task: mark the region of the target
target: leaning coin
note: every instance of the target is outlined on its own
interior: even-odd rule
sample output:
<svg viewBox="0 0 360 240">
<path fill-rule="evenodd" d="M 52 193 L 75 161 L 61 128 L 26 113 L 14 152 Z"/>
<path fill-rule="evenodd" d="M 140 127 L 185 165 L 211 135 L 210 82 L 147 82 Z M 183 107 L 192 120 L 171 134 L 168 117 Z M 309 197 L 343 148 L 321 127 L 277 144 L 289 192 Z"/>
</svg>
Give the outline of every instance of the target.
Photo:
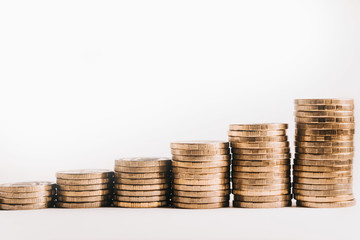
<svg viewBox="0 0 360 240">
<path fill-rule="evenodd" d="M 66 185 L 58 184 L 57 187 L 58 190 L 69 191 L 84 191 L 99 190 L 108 189 L 112 188 L 112 181 L 111 183 L 103 184 L 85 185 Z"/>
<path fill-rule="evenodd" d="M 229 201 L 229 196 L 213 197 L 201 197 L 199 198 L 187 197 L 173 196 L 172 198 L 174 202 L 183 203 L 194 203 L 198 204 L 211 203 L 217 203 L 222 202 Z"/>
<path fill-rule="evenodd" d="M 284 154 L 289 153 L 290 149 L 291 148 L 268 148 L 252 149 L 236 148 L 232 148 L 231 150 L 233 154 L 266 154 L 264 155 L 271 154 Z"/>
<path fill-rule="evenodd" d="M 154 196 L 169 195 L 169 192 L 171 192 L 167 189 L 163 190 L 157 190 L 141 191 L 131 190 L 133 191 L 125 190 L 115 190 L 114 192 L 116 195 L 123 196 L 142 197 L 149 196 Z"/>
<path fill-rule="evenodd" d="M 229 154 L 229 149 L 227 148 L 225 149 L 219 149 L 201 150 L 191 150 L 175 149 L 171 149 L 171 153 L 174 155 L 187 156 L 204 156 L 211 155 L 209 156 L 216 155 L 224 155 Z"/>
<path fill-rule="evenodd" d="M 179 173 L 186 174 L 206 174 L 223 173 L 230 172 L 230 167 L 228 166 L 226 167 L 221 167 L 203 168 L 187 168 L 177 167 L 173 167 L 172 172 L 175 174 L 181 174 Z"/>
<path fill-rule="evenodd" d="M 90 179 L 86 180 L 88 179 L 75 180 L 75 179 L 70 180 L 66 179 L 57 178 L 57 184 L 64 185 L 85 185 L 100 184 L 111 183 L 109 182 L 113 181 L 108 178 Z"/>
<path fill-rule="evenodd" d="M 283 195 L 290 194 L 290 189 L 274 190 L 265 190 L 267 191 L 261 190 L 241 190 L 233 189 L 233 193 L 234 195 L 249 196 L 268 196 L 279 195 Z"/>
<path fill-rule="evenodd" d="M 277 136 L 259 137 L 238 137 L 230 136 L 228 137 L 230 142 L 279 142 L 286 141 L 288 140 L 287 136 Z"/>
<path fill-rule="evenodd" d="M 115 170 L 116 172 L 133 173 L 151 173 L 162 172 L 166 172 L 170 171 L 170 166 L 166 166 L 150 167 L 131 167 L 115 166 Z"/>
<path fill-rule="evenodd" d="M 352 189 L 352 185 L 351 183 L 347 184 L 308 184 L 294 183 L 294 188 L 296 189 L 313 190 L 333 190 L 348 189 Z"/>
<path fill-rule="evenodd" d="M 309 196 L 297 195 L 296 193 L 295 198 L 295 199 L 300 201 L 315 202 L 323 202 L 321 203 L 330 202 L 335 202 L 348 201 L 354 199 L 354 196 L 351 194 L 346 195 L 330 196 L 332 197 L 326 196 L 323 197 L 319 196 Z"/>
<path fill-rule="evenodd" d="M 335 196 L 352 194 L 353 193 L 352 189 L 347 189 L 329 190 L 308 190 L 298 189 L 294 189 L 294 193 L 299 195 L 306 196 L 324 197 L 328 197 Z"/>
<path fill-rule="evenodd" d="M 208 185 L 189 185 L 173 184 L 173 188 L 174 190 L 185 191 L 201 192 L 206 191 L 212 191 L 229 190 L 230 188 L 230 184 L 228 183 L 226 184 Z"/>
<path fill-rule="evenodd" d="M 350 165 L 338 165 L 330 167 L 328 165 L 327 167 L 323 166 L 308 166 L 298 165 L 294 165 L 294 170 L 297 171 L 316 172 L 328 172 L 347 171 L 351 171 L 352 169 L 352 165 L 348 164 Z"/>
<path fill-rule="evenodd" d="M 257 202 L 261 203 L 274 202 L 286 201 L 290 201 L 292 196 L 289 194 L 287 195 L 283 195 L 265 196 L 245 196 L 235 195 L 234 198 L 235 201 L 248 202 Z"/>
<path fill-rule="evenodd" d="M 228 135 L 230 136 L 239 137 L 258 137 L 277 136 L 282 136 L 286 135 L 286 130 L 284 129 L 280 129 L 282 130 L 274 130 L 264 131 L 246 130 L 232 130 L 228 131 Z"/>
<path fill-rule="evenodd" d="M 115 189 L 120 190 L 132 190 L 141 191 L 158 190 L 169 189 L 170 185 L 171 184 L 163 184 L 145 185 L 138 185 L 120 184 L 115 184 L 114 187 Z"/>
<path fill-rule="evenodd" d="M 46 191 L 54 189 L 55 185 L 53 182 L 17 182 L 19 183 L 14 183 L 0 184 L 0 192 L 18 192 L 16 193 L 23 192 L 31 192 L 42 191 Z"/>
<path fill-rule="evenodd" d="M 232 180 L 233 184 L 238 184 L 257 185 L 263 185 L 282 184 L 290 184 L 290 177 L 286 177 L 284 178 L 275 178 L 255 179 L 237 178 L 233 178 Z"/>
<path fill-rule="evenodd" d="M 52 207 L 52 203 L 42 202 L 44 203 L 26 204 L 22 205 L 4 204 L 0 204 L 0 209 L 5 210 L 27 210 L 42 209 L 50 207 Z"/>
<path fill-rule="evenodd" d="M 102 190 L 84 191 L 69 191 L 59 190 L 58 193 L 58 195 L 63 196 L 81 197 L 99 196 L 101 196 L 111 194 L 111 191 L 109 190 Z"/>
<path fill-rule="evenodd" d="M 164 201 L 146 202 L 124 202 L 114 201 L 113 203 L 115 207 L 132 208 L 151 208 L 167 206 L 169 204 L 168 201 Z"/>
<path fill-rule="evenodd" d="M 273 172 L 286 171 L 290 170 L 290 165 L 282 165 L 274 166 L 256 167 L 238 166 L 234 165 L 236 166 L 233 166 L 233 170 L 235 171 L 244 172 L 255 172 L 253 173 L 260 172 Z"/>
<path fill-rule="evenodd" d="M 230 155 L 228 154 L 226 155 L 222 155 L 204 156 L 187 156 L 173 155 L 172 158 L 174 161 L 193 162 L 206 162 L 211 161 L 209 162 L 216 161 L 227 161 L 231 159 Z"/>
<path fill-rule="evenodd" d="M 136 197 L 128 196 L 124 196 L 114 195 L 114 199 L 115 201 L 124 202 L 151 202 L 162 201 L 166 201 L 168 200 L 168 196 L 164 195 L 154 196 L 134 196 Z"/>
<path fill-rule="evenodd" d="M 312 178 L 298 177 L 294 177 L 294 183 L 311 184 L 345 184 L 352 183 L 352 177 L 348 177 L 330 178 Z"/>
<path fill-rule="evenodd" d="M 121 184 L 138 185 L 147 185 L 162 184 L 166 184 L 170 183 L 170 178 L 162 178 L 144 179 L 130 179 L 120 178 L 116 178 L 115 181 L 115 183 Z"/>
<path fill-rule="evenodd" d="M 198 191 L 200 192 L 194 191 L 188 191 L 174 190 L 173 193 L 175 196 L 186 197 L 193 197 L 197 198 L 204 197 L 216 197 L 227 196 L 230 194 L 230 190 L 228 188 L 227 190 L 213 191 Z"/>
<path fill-rule="evenodd" d="M 102 195 L 104 196 L 95 196 L 81 197 L 75 196 L 77 197 L 67 196 L 59 196 L 57 197 L 58 201 L 63 202 L 79 203 L 80 201 L 81 203 L 88 202 L 94 202 L 103 201 L 107 201 L 111 200 L 111 196 L 107 195 Z"/>
<path fill-rule="evenodd" d="M 56 191 L 54 190 L 50 190 L 46 191 L 28 192 L 0 192 L 0 199 L 3 198 L 33 198 L 42 197 L 46 197 L 50 196 L 55 195 Z"/>
<path fill-rule="evenodd" d="M 297 206 L 305 207 L 318 208 L 332 208 L 349 207 L 357 205 L 355 199 L 353 199 L 348 201 L 335 202 L 331 202 L 325 203 L 317 202 L 301 201 L 297 201 Z"/>
<path fill-rule="evenodd" d="M 225 201 L 227 202 L 209 203 L 202 204 L 192 203 L 184 203 L 174 202 L 172 203 L 174 207 L 178 208 L 193 209 L 212 209 L 217 208 L 228 207 L 229 205 L 229 201 Z"/>
<path fill-rule="evenodd" d="M 294 171 L 294 175 L 295 177 L 312 178 L 334 178 L 347 177 L 351 177 L 352 175 L 352 171 L 347 171 L 321 172 L 308 172 Z"/>
<path fill-rule="evenodd" d="M 245 149 L 251 149 L 258 150 L 256 149 L 281 148 L 288 148 L 289 146 L 289 142 L 285 141 L 281 141 L 283 142 L 232 142 L 231 145 L 232 148 Z"/>
<path fill-rule="evenodd" d="M 195 150 L 205 150 L 212 149 L 227 148 L 229 147 L 229 143 L 227 142 L 219 141 L 199 140 L 197 141 L 186 141 L 172 142 L 169 146 L 173 149 Z"/>
<path fill-rule="evenodd" d="M 234 201 L 233 204 L 234 207 L 249 208 L 275 208 L 291 206 L 291 201 L 270 202 L 265 203 L 253 202 L 244 202 Z"/>
<path fill-rule="evenodd" d="M 63 208 L 90 208 L 105 207 L 110 205 L 110 202 L 106 201 L 100 201 L 96 202 L 86 202 L 76 203 L 68 202 L 56 202 L 56 207 Z"/>
<path fill-rule="evenodd" d="M 115 172 L 115 178 L 135 179 L 145 179 L 162 178 L 167 178 L 170 176 L 170 172 L 164 172 L 146 173 L 129 173 Z"/>
<path fill-rule="evenodd" d="M 189 162 L 173 160 L 175 161 L 172 162 L 173 169 L 176 168 L 183 168 L 192 169 L 197 168 L 195 169 L 212 168 L 219 168 L 226 167 L 230 166 L 230 161 L 228 160 L 215 161 L 193 162 L 187 161 Z"/>
<path fill-rule="evenodd" d="M 352 99 L 295 99 L 295 101 L 294 101 L 296 105 L 334 105 L 338 105 L 343 104 L 348 105 L 352 105 L 354 104 L 354 100 Z"/>
<path fill-rule="evenodd" d="M 52 201 L 54 199 L 51 197 L 38 197 L 36 198 L 1 198 L 0 201 L 3 204 L 29 204 L 44 203 Z"/>
<path fill-rule="evenodd" d="M 161 157 L 134 157 L 130 158 L 122 158 L 115 160 L 115 167 L 161 167 L 165 167 L 171 165 L 171 161 L 169 158 Z"/>
<path fill-rule="evenodd" d="M 355 154 L 351 153 L 340 153 L 338 154 L 295 154 L 295 158 L 297 159 L 308 160 L 348 160 L 353 158 Z"/>
<path fill-rule="evenodd" d="M 179 173 L 174 173 L 173 176 L 176 180 L 176 178 L 181 179 L 187 179 L 200 180 L 204 179 L 205 180 L 223 178 L 229 178 L 229 172 L 223 172 L 221 173 L 217 173 L 201 174 L 197 174 Z"/>
<path fill-rule="evenodd" d="M 265 160 L 267 161 L 249 160 L 238 160 L 234 159 L 232 162 L 232 165 L 235 166 L 239 166 L 258 167 L 269 167 L 283 165 L 290 165 L 291 162 L 290 159 L 274 160 L 269 160 L 271 161 Z"/>
<path fill-rule="evenodd" d="M 105 178 L 112 177 L 113 173 L 111 170 L 97 169 L 82 169 L 80 170 L 74 170 L 60 171 L 56 173 L 56 177 L 58 178 L 65 179 L 92 179 Z"/>
<path fill-rule="evenodd" d="M 199 179 L 201 180 L 193 179 L 175 179 L 177 178 L 173 179 L 173 183 L 175 184 L 192 185 L 212 185 L 225 184 L 230 182 L 228 178 L 226 180 L 226 178 L 208 179 Z"/>
<path fill-rule="evenodd" d="M 286 129 L 288 128 L 288 124 L 282 123 L 265 123 L 263 124 L 230 124 L 230 130 L 273 130 L 282 129 Z"/>
</svg>

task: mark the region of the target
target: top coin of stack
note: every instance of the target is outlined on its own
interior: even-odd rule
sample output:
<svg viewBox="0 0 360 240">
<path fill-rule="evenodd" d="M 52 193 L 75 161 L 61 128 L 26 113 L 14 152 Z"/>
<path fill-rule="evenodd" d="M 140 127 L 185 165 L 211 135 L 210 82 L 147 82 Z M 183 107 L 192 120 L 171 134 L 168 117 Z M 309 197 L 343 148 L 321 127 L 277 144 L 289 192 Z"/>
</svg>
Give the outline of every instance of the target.
<svg viewBox="0 0 360 240">
<path fill-rule="evenodd" d="M 109 206 L 111 202 L 112 198 L 113 172 L 109 170 L 97 169 L 86 169 L 82 170 L 78 170 L 60 171 L 56 173 L 58 190 L 58 195 L 56 205 L 57 207 L 68 208 L 91 208 Z"/>
<path fill-rule="evenodd" d="M 122 158 L 115 161 L 115 186 L 114 205 L 118 207 L 141 208 L 146 208 L 166 206 L 169 204 L 171 179 L 171 159 L 167 158 L 139 158 L 136 157 L 132 158 Z"/>
<path fill-rule="evenodd" d="M 289 143 L 286 134 L 287 124 L 277 123 L 271 124 L 230 124 L 229 139 L 231 144 L 232 158 L 232 177 L 234 200 L 233 207 L 259 208 L 270 208 L 290 206 L 291 202 L 290 169 L 290 158 Z"/>
<path fill-rule="evenodd" d="M 356 205 L 352 191 L 352 166 L 354 146 L 353 147 L 354 125 L 354 113 L 353 115 L 354 104 L 352 99 L 295 99 L 295 106 L 296 132 L 296 152 L 294 166 L 294 190 L 295 198 L 298 206 L 311 207 L 344 207 Z"/>
<path fill-rule="evenodd" d="M 53 205 L 54 196 L 56 191 L 54 183 L 48 182 L 18 182 L 20 183 L 2 184 L 0 186 L 0 209 L 7 210 L 21 210 L 40 209 L 50 207 L 54 206 Z"/>
<path fill-rule="evenodd" d="M 205 209 L 227 207 L 229 203 L 230 186 L 229 181 L 230 162 L 229 147 L 228 142 L 212 141 L 189 141 L 187 142 L 175 142 L 171 143 L 171 150 L 173 157 L 173 206 L 181 208 Z"/>
</svg>

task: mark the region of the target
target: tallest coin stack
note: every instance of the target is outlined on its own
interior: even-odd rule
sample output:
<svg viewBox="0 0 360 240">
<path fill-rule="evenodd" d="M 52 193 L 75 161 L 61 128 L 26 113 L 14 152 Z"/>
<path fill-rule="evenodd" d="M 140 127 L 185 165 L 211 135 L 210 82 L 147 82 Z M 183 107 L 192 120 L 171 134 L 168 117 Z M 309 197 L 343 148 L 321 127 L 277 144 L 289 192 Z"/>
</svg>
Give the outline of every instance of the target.
<svg viewBox="0 0 360 240">
<path fill-rule="evenodd" d="M 354 106 L 352 99 L 296 99 L 295 104 L 296 128 L 296 152 L 294 164 L 294 190 L 295 198 L 298 206 L 309 207 L 345 207 L 355 205 L 355 201 L 352 191 L 352 164 L 353 158 L 354 116 L 353 112 Z"/>
</svg>

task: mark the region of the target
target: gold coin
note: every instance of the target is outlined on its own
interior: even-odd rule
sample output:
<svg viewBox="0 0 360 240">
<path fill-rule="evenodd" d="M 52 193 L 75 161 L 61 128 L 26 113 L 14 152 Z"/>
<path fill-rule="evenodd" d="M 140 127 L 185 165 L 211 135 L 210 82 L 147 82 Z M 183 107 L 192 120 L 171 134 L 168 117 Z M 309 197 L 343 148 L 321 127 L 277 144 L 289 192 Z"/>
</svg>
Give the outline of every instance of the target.
<svg viewBox="0 0 360 240">
<path fill-rule="evenodd" d="M 352 159 L 346 160 L 304 160 L 294 159 L 294 164 L 297 165 L 317 166 L 329 166 L 344 165 L 348 165 L 352 164 L 353 160 Z"/>
<path fill-rule="evenodd" d="M 106 207 L 110 205 L 110 202 L 106 201 L 100 201 L 96 202 L 82 202 L 80 203 L 56 202 L 56 207 L 61 208 L 93 208 L 102 207 Z"/>
<path fill-rule="evenodd" d="M 347 184 L 308 184 L 294 183 L 294 188 L 298 189 L 311 190 L 333 190 L 346 189 L 350 189 L 352 188 L 352 184 L 351 183 Z"/>
<path fill-rule="evenodd" d="M 179 203 L 193 203 L 197 204 L 212 203 L 217 203 L 222 202 L 229 201 L 229 196 L 213 197 L 198 197 L 200 198 L 189 197 L 173 196 L 173 201 Z"/>
<path fill-rule="evenodd" d="M 113 203 L 115 207 L 132 208 L 151 208 L 167 206 L 169 203 L 166 201 L 147 202 L 124 202 L 114 201 Z"/>
<path fill-rule="evenodd" d="M 233 154 L 233 159 L 238 160 L 274 160 L 289 159 L 291 156 L 291 154 Z"/>
<path fill-rule="evenodd" d="M 235 130 L 237 131 L 232 130 L 228 131 L 228 135 L 230 136 L 239 137 L 259 137 L 278 136 L 282 136 L 286 135 L 286 130 L 284 129 L 280 129 L 282 130 L 275 130 L 263 131 L 245 130 Z"/>
<path fill-rule="evenodd" d="M 251 154 L 266 154 L 264 155 L 271 154 L 281 154 L 288 153 L 290 152 L 290 148 L 273 148 L 255 149 L 245 149 L 241 148 L 241 149 L 232 148 L 231 150 L 233 154 L 241 154 L 239 155 L 246 154 L 244 155 Z"/>
<path fill-rule="evenodd" d="M 316 148 L 312 147 L 310 148 L 306 148 L 296 147 L 295 150 L 297 153 L 301 153 L 318 154 L 328 154 L 345 153 L 351 153 L 355 150 L 354 149 L 353 147 L 330 148 Z"/>
<path fill-rule="evenodd" d="M 348 105 L 352 105 L 354 104 L 354 100 L 352 99 L 295 99 L 295 101 L 294 101 L 296 105 L 344 105 L 342 104 Z"/>
<path fill-rule="evenodd" d="M 261 178 L 259 179 L 266 178 L 285 178 L 290 176 L 290 172 L 289 171 L 275 172 L 260 172 L 256 173 L 246 172 L 234 172 L 234 169 L 232 173 L 233 178 L 249 178 L 254 179 Z"/>
<path fill-rule="evenodd" d="M 313 141 L 318 141 L 322 142 L 327 141 L 353 141 L 354 138 L 353 135 L 347 135 L 329 136 L 308 136 L 310 135 L 304 136 L 297 136 L 299 135 L 295 136 L 295 140 L 298 141 L 308 141 L 306 142 Z"/>
<path fill-rule="evenodd" d="M 53 205 L 52 203 L 44 202 L 40 203 L 30 204 L 19 205 L 21 204 L 12 205 L 14 204 L 0 204 L 0 209 L 5 210 L 27 210 L 42 209 L 52 207 Z"/>
<path fill-rule="evenodd" d="M 233 204 L 234 207 L 249 208 L 277 208 L 291 206 L 291 201 L 287 201 L 271 202 L 262 203 L 256 202 L 244 202 L 234 201 Z"/>
<path fill-rule="evenodd" d="M 172 142 L 170 145 L 171 148 L 174 149 L 195 150 L 206 150 L 224 148 L 229 148 L 229 144 L 228 142 L 218 141 L 198 140 L 200 141 L 192 141 L 176 142 Z"/>
<path fill-rule="evenodd" d="M 224 178 L 206 179 L 180 179 L 174 178 L 173 181 L 174 184 L 191 185 L 214 185 L 225 184 L 230 182 L 228 178 Z"/>
<path fill-rule="evenodd" d="M 169 195 L 169 192 L 171 192 L 167 189 L 163 190 L 155 190 L 145 191 L 141 191 L 131 190 L 133 191 L 125 190 L 115 190 L 115 194 L 121 196 L 128 196 L 137 197 L 150 196 L 154 196 Z"/>
<path fill-rule="evenodd" d="M 122 184 L 114 184 L 114 188 L 117 190 L 130 190 L 143 191 L 154 190 L 158 190 L 169 189 L 170 185 L 171 184 L 162 184 L 144 185 L 140 185 Z"/>
<path fill-rule="evenodd" d="M 353 194 L 352 189 L 347 189 L 329 190 L 308 190 L 298 189 L 294 189 L 294 193 L 298 195 L 307 196 L 326 197 L 335 196 Z"/>
<path fill-rule="evenodd" d="M 349 104 L 347 105 L 343 104 L 341 105 L 295 105 L 295 111 L 352 111 L 354 110 L 354 106 L 353 104 Z"/>
<path fill-rule="evenodd" d="M 170 164 L 169 166 L 165 166 L 149 167 L 131 167 L 115 166 L 115 170 L 116 172 L 131 173 L 152 173 L 165 172 L 169 172 L 171 168 Z"/>
<path fill-rule="evenodd" d="M 112 188 L 112 183 L 107 183 L 109 184 L 104 184 L 86 185 L 66 185 L 58 184 L 57 186 L 58 190 L 69 191 L 84 191 L 99 190 L 108 189 Z"/>
<path fill-rule="evenodd" d="M 319 142 L 306 142 L 296 141 L 295 144 L 295 146 L 300 147 L 305 147 L 310 148 L 308 147 L 318 148 L 322 147 L 326 148 L 341 147 L 353 147 L 354 145 L 353 141 L 347 141 L 333 142 L 329 141 Z"/>
<path fill-rule="evenodd" d="M 228 207 L 229 205 L 229 201 L 225 201 L 227 202 L 209 203 L 202 204 L 186 203 L 182 203 L 174 202 L 172 203 L 174 207 L 180 208 L 191 209 L 212 209 L 217 208 Z"/>
<path fill-rule="evenodd" d="M 233 184 L 237 184 L 256 185 L 263 185 L 282 184 L 289 184 L 290 182 L 290 177 L 285 177 L 283 178 L 275 178 L 257 179 L 253 179 L 237 178 L 233 178 L 232 180 Z"/>
<path fill-rule="evenodd" d="M 228 166 L 226 167 L 222 167 L 204 168 L 187 168 L 173 167 L 172 172 L 176 174 L 176 173 L 189 174 L 204 174 L 221 173 L 230 172 L 230 167 Z"/>
<path fill-rule="evenodd" d="M 209 156 L 216 155 L 226 155 L 230 153 L 230 151 L 227 147 L 227 149 L 220 149 L 202 150 L 191 150 L 175 149 L 171 149 L 171 153 L 174 155 L 187 156 L 193 156 L 191 155 L 200 156 L 204 156 L 211 155 Z"/>
<path fill-rule="evenodd" d="M 231 145 L 232 148 L 243 149 L 255 149 L 253 150 L 262 149 L 266 149 L 271 148 L 269 149 L 276 148 L 288 148 L 289 146 L 289 142 L 285 141 L 281 142 L 232 142 Z"/>
<path fill-rule="evenodd" d="M 259 137 L 236 137 L 230 136 L 228 137 L 230 142 L 283 142 L 288 140 L 287 136 L 277 136 Z"/>
<path fill-rule="evenodd" d="M 356 132 L 355 131 L 354 129 L 325 129 L 321 130 L 311 129 L 296 129 L 296 134 L 299 136 L 308 135 L 313 136 L 329 136 L 348 135 L 352 135 Z"/>
<path fill-rule="evenodd" d="M 233 166 L 241 166 L 260 167 L 269 167 L 283 165 L 290 165 L 290 159 L 274 160 L 269 161 L 267 160 L 263 161 L 253 160 L 238 160 L 234 159 L 232 163 Z"/>
<path fill-rule="evenodd" d="M 273 202 L 290 201 L 291 199 L 291 195 L 289 194 L 287 195 L 283 195 L 265 196 L 245 196 L 235 195 L 234 198 L 235 201 L 246 202 L 253 202 L 264 203 Z"/>
<path fill-rule="evenodd" d="M 201 170 L 203 168 L 221 168 L 230 166 L 230 161 L 228 160 L 213 161 L 197 162 L 185 162 L 174 160 L 172 163 L 172 165 L 173 169 L 178 168 L 185 168 L 189 169 L 189 168 L 193 169 L 196 168 Z"/>
<path fill-rule="evenodd" d="M 335 202 L 323 203 L 313 202 L 297 201 L 297 206 L 305 207 L 318 208 L 332 208 L 349 207 L 357 205 L 355 199 L 353 199 L 349 201 Z"/>
<path fill-rule="evenodd" d="M 164 195 L 154 196 L 134 196 L 136 197 L 128 196 L 122 196 L 114 195 L 114 199 L 115 201 L 124 202 L 151 202 L 166 201 L 168 200 L 168 196 Z"/>
<path fill-rule="evenodd" d="M 104 196 L 97 196 L 81 197 L 75 196 L 77 197 L 67 196 L 58 196 L 58 201 L 63 202 L 78 203 L 93 202 L 106 201 L 111 200 L 111 196 L 107 195 L 102 195 Z"/>
<path fill-rule="evenodd" d="M 322 202 L 320 203 L 333 202 L 349 201 L 355 198 L 354 197 L 352 194 L 347 194 L 349 195 L 328 196 L 322 196 L 324 197 L 318 196 L 311 196 L 295 195 L 295 199 L 300 201 L 313 202 Z"/>
<path fill-rule="evenodd" d="M 290 189 L 272 190 L 241 190 L 233 189 L 233 193 L 234 195 L 249 196 L 268 196 L 279 195 L 283 195 L 290 194 Z"/>
<path fill-rule="evenodd" d="M 233 165 L 233 171 L 244 172 L 258 173 L 263 172 L 275 172 L 286 171 L 290 170 L 290 165 L 283 165 L 273 166 L 257 167 L 239 166 Z"/>
<path fill-rule="evenodd" d="M 173 161 L 193 162 L 197 162 L 220 161 L 227 161 L 231 159 L 231 156 L 229 155 L 222 155 L 204 156 L 187 156 L 173 155 L 172 157 Z"/>
<path fill-rule="evenodd" d="M 288 124 L 282 123 L 266 123 L 262 124 L 230 124 L 230 130 L 269 130 L 286 129 L 288 128 Z"/>
<path fill-rule="evenodd" d="M 46 203 L 51 201 L 54 199 L 51 197 L 45 197 L 27 198 L 4 198 L 2 197 L 0 201 L 3 204 L 31 204 L 42 203 Z"/>
<path fill-rule="evenodd" d="M 162 167 L 166 167 L 170 165 L 171 163 L 171 159 L 162 157 L 158 158 L 150 157 L 134 157 L 130 158 L 122 158 L 115 160 L 115 167 Z"/>
<path fill-rule="evenodd" d="M 55 190 L 50 190 L 46 191 L 30 192 L 0 192 L 0 199 L 3 198 L 31 198 L 46 197 L 51 196 L 56 194 Z"/>
<path fill-rule="evenodd" d="M 115 183 L 121 184 L 138 185 L 146 185 L 161 184 L 165 184 L 170 183 L 170 178 L 165 178 L 141 179 L 132 179 L 116 178 L 115 181 Z"/>
<path fill-rule="evenodd" d="M 298 177 L 294 177 L 294 183 L 311 184 L 347 184 L 352 183 L 352 177 L 347 177 L 329 178 L 312 178 Z"/>
<path fill-rule="evenodd" d="M 80 170 L 74 170 L 60 171 L 56 173 L 56 177 L 58 178 L 65 179 L 92 179 L 107 178 L 112 177 L 113 173 L 111 170 L 97 169 L 82 169 Z"/>
<path fill-rule="evenodd" d="M 285 184 L 281 184 L 263 185 L 249 185 L 233 183 L 233 189 L 240 190 L 278 190 L 289 189 L 290 187 L 290 183 Z"/>
<path fill-rule="evenodd" d="M 229 172 L 221 172 L 223 173 L 218 173 L 200 174 L 196 174 L 178 173 L 174 173 L 173 175 L 174 179 L 181 179 L 198 180 L 207 180 L 223 178 L 229 178 Z"/>
<path fill-rule="evenodd" d="M 344 117 L 295 117 L 295 121 L 298 123 L 353 123 L 354 121 L 354 117 L 352 116 L 348 116 Z"/>
<path fill-rule="evenodd" d="M 329 117 L 346 116 L 353 116 L 355 112 L 351 111 L 296 111 L 296 117 Z"/>
<path fill-rule="evenodd" d="M 307 130 L 339 130 L 341 129 L 346 130 L 355 129 L 355 123 L 296 123 L 296 129 Z"/>
<path fill-rule="evenodd" d="M 227 190 L 213 191 L 200 191 L 202 192 L 194 191 L 188 191 L 174 190 L 173 193 L 175 196 L 186 197 L 199 198 L 210 197 L 214 197 L 229 196 L 230 192 L 230 191 L 228 188 Z"/>
<path fill-rule="evenodd" d="M 64 196 L 81 197 L 98 196 L 108 195 L 112 193 L 110 190 L 101 190 L 83 191 L 69 191 L 59 190 L 58 193 L 58 195 Z"/>
<path fill-rule="evenodd" d="M 353 159 L 354 155 L 353 153 L 341 153 L 337 154 L 295 154 L 296 159 L 309 160 L 346 160 Z"/>
<path fill-rule="evenodd" d="M 351 177 L 352 175 L 352 171 L 347 171 L 321 172 L 308 172 L 294 171 L 294 176 L 299 177 L 318 178 L 336 178 L 347 177 Z"/>
<path fill-rule="evenodd" d="M 296 171 L 315 172 L 325 172 L 350 171 L 352 170 L 352 165 L 339 165 L 330 167 L 326 166 L 308 166 L 298 165 L 294 165 L 294 170 Z"/>
<path fill-rule="evenodd" d="M 14 183 L 0 184 L 0 192 L 14 192 L 18 193 L 23 192 L 31 192 L 42 191 L 46 191 L 54 189 L 55 185 L 54 183 L 50 182 L 17 182 L 19 183 Z"/>
<path fill-rule="evenodd" d="M 71 180 L 58 178 L 57 178 L 57 184 L 62 185 L 85 185 L 106 184 L 112 182 L 110 181 L 113 181 L 108 178 L 92 179 L 85 180 L 85 179 L 78 180 L 72 179 Z"/>
<path fill-rule="evenodd" d="M 169 178 L 170 174 L 170 172 L 164 172 L 146 173 L 129 173 L 115 172 L 115 178 L 132 179 L 145 179 L 162 178 Z"/>
<path fill-rule="evenodd" d="M 175 192 L 175 190 L 184 191 L 201 192 L 210 191 L 214 191 L 229 190 L 230 188 L 230 184 L 228 183 L 224 184 L 204 185 L 189 185 L 173 184 L 173 188 Z"/>
</svg>

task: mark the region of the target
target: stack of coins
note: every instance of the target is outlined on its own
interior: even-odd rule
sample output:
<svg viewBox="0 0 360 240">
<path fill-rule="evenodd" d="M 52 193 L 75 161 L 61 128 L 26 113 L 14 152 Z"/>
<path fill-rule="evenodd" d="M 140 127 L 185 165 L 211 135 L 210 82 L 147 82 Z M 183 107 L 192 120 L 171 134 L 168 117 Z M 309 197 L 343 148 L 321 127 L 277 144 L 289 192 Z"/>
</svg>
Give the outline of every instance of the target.
<svg viewBox="0 0 360 240">
<path fill-rule="evenodd" d="M 286 133 L 287 124 L 230 124 L 229 139 L 231 144 L 232 158 L 232 179 L 234 199 L 233 207 L 258 208 L 270 208 L 291 206 L 291 191 L 290 168 L 290 155 L 289 144 Z"/>
<path fill-rule="evenodd" d="M 92 208 L 110 206 L 112 199 L 113 177 L 113 172 L 109 170 L 97 169 L 86 169 L 82 170 L 77 170 L 61 171 L 56 173 L 58 190 L 56 206 L 63 208 Z"/>
<path fill-rule="evenodd" d="M 229 206 L 230 182 L 229 176 L 230 174 L 230 161 L 229 146 L 228 142 L 210 141 L 191 141 L 189 142 L 177 142 L 171 143 L 171 149 L 173 157 L 173 206 L 180 208 L 205 209 L 225 207 Z"/>
<path fill-rule="evenodd" d="M 53 203 L 55 192 L 56 194 L 55 184 L 50 182 L 19 182 L 21 183 L 0 184 L 0 209 L 7 210 L 23 210 L 40 209 L 44 208 L 53 207 L 54 203 Z"/>
<path fill-rule="evenodd" d="M 167 206 L 170 200 L 171 178 L 171 159 L 167 158 L 122 158 L 115 161 L 115 192 L 113 205 L 117 207 L 140 208 L 147 208 Z"/>
<path fill-rule="evenodd" d="M 298 206 L 327 208 L 330 207 L 345 207 L 355 205 L 355 201 L 352 191 L 352 173 L 354 125 L 354 116 L 353 111 L 354 107 L 353 100 L 329 99 L 296 99 L 295 103 L 296 127 L 296 152 L 294 164 L 294 190 L 295 198 Z"/>
</svg>

